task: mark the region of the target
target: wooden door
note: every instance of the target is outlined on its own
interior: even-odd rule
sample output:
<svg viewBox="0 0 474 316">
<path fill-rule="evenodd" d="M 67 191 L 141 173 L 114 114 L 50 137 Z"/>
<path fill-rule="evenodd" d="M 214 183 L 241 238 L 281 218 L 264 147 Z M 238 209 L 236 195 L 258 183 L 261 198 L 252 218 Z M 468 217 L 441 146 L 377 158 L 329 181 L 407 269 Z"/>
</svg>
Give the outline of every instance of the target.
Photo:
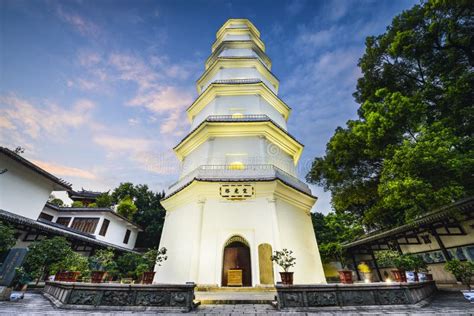
<svg viewBox="0 0 474 316">
<path fill-rule="evenodd" d="M 227 286 L 227 274 L 229 269 L 242 269 L 242 280 L 243 286 L 252 286 L 251 277 L 251 271 L 250 250 L 248 246 L 240 242 L 233 242 L 224 248 L 224 254 L 223 262 L 222 279 L 222 286 Z"/>
</svg>

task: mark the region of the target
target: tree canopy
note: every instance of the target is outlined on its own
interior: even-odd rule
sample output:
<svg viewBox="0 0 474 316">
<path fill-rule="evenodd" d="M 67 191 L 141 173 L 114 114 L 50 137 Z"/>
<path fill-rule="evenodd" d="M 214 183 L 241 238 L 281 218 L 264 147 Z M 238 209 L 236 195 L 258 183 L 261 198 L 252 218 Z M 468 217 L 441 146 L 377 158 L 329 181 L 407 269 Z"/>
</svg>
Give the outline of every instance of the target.
<svg viewBox="0 0 474 316">
<path fill-rule="evenodd" d="M 15 230 L 9 226 L 0 221 L 0 253 L 7 251 L 12 247 L 15 245 L 16 241 L 15 234 Z"/>
<path fill-rule="evenodd" d="M 395 17 L 383 35 L 367 37 L 365 52 L 359 62 L 363 77 L 359 79 L 354 97 L 359 104 L 358 119 L 348 121 L 345 127 L 338 127 L 327 145 L 325 155 L 315 159 L 306 179 L 331 191 L 333 206 L 336 212 L 352 214 L 369 228 L 381 228 L 402 224 L 438 207 L 473 193 L 474 154 L 472 141 L 474 110 L 473 106 L 474 94 L 474 33 L 473 2 L 468 0 L 452 1 L 433 0 L 417 5 Z"/>
<path fill-rule="evenodd" d="M 164 192 L 160 193 L 157 193 L 150 190 L 147 185 L 135 185 L 129 182 L 125 183 L 121 183 L 112 193 L 111 196 L 113 203 L 118 203 L 128 197 L 131 199 L 136 207 L 136 211 L 132 217 L 132 221 L 140 225 L 144 230 L 138 237 L 136 247 L 143 248 L 158 248 L 164 223 L 165 211 L 160 202 L 160 201 L 164 196 Z"/>
</svg>

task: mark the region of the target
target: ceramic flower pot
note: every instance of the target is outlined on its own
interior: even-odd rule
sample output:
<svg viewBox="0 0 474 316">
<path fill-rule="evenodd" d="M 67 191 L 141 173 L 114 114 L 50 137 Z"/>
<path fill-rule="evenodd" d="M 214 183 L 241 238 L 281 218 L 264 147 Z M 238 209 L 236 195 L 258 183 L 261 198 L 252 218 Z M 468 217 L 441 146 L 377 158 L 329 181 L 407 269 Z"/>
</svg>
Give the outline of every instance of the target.
<svg viewBox="0 0 474 316">
<path fill-rule="evenodd" d="M 154 278 L 155 272 L 151 271 L 147 271 L 149 272 L 144 272 L 142 278 L 142 284 L 152 284 Z"/>
<path fill-rule="evenodd" d="M 341 283 L 346 284 L 352 284 L 353 282 L 353 278 L 352 271 L 350 270 L 340 270 L 338 271 L 339 275 L 339 278 L 341 282 Z"/>
<path fill-rule="evenodd" d="M 280 272 L 281 280 L 282 280 L 282 284 L 289 285 L 293 285 L 293 272 Z"/>
<path fill-rule="evenodd" d="M 106 277 L 107 272 L 103 271 L 92 271 L 91 274 L 91 282 L 94 283 L 102 283 L 104 279 L 105 275 Z"/>
<path fill-rule="evenodd" d="M 406 283 L 407 281 L 406 275 L 404 270 L 396 269 L 391 271 L 395 281 L 401 283 Z"/>
</svg>

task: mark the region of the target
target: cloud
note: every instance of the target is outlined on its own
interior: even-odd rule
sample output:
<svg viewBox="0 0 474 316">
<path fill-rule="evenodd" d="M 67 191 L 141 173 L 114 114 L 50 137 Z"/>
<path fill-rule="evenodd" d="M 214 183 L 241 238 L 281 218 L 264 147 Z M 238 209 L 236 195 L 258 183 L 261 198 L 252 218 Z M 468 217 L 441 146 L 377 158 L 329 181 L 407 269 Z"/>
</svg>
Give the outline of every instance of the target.
<svg viewBox="0 0 474 316">
<path fill-rule="evenodd" d="M 151 141 L 141 138 L 130 138 L 107 135 L 102 136 L 97 136 L 92 139 L 97 144 L 104 147 L 109 151 L 126 153 L 129 152 L 134 152 L 146 150 L 150 148 Z"/>
<path fill-rule="evenodd" d="M 53 174 L 57 176 L 62 176 L 75 177 L 87 179 L 94 180 L 96 179 L 96 175 L 89 171 L 73 167 L 66 166 L 53 163 L 46 162 L 38 160 L 32 160 L 32 162 L 40 167 Z"/>
<path fill-rule="evenodd" d="M 92 127 L 91 112 L 95 105 L 94 103 L 88 100 L 79 100 L 70 108 L 47 102 L 40 105 L 35 105 L 26 100 L 12 94 L 7 96 L 0 96 L 0 113 L 4 125 L 7 121 L 11 129 L 15 128 L 23 134 L 35 139 L 42 136 L 46 133 L 53 136 L 57 136 L 63 134 L 68 128 L 76 128 L 87 125 Z"/>
<path fill-rule="evenodd" d="M 130 160 L 135 162 L 139 168 L 145 170 L 160 174 L 171 174 L 176 172 L 178 167 L 177 159 L 172 155 L 171 151 L 163 152 L 157 152 L 153 149 L 160 145 L 148 139 L 140 138 L 131 138 L 108 135 L 94 137 L 93 141 L 97 144 L 105 148 L 108 152 L 108 157 L 112 159 L 116 159 L 120 156 L 126 155 Z"/>
<path fill-rule="evenodd" d="M 79 15 L 74 13 L 65 12 L 61 7 L 58 7 L 57 12 L 58 16 L 65 22 L 72 26 L 77 32 L 84 36 L 97 37 L 101 33 L 101 29 L 94 23 Z"/>
<path fill-rule="evenodd" d="M 292 0 L 294 1 L 289 1 L 285 8 L 286 11 L 291 15 L 296 15 L 301 12 L 306 4 L 306 0 Z"/>
</svg>

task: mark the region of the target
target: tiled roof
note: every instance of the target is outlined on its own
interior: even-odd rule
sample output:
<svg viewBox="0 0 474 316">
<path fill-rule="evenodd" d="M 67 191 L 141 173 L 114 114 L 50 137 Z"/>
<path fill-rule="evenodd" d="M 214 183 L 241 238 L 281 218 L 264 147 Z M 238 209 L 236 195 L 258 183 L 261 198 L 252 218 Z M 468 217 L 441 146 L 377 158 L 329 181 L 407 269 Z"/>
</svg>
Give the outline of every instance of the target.
<svg viewBox="0 0 474 316">
<path fill-rule="evenodd" d="M 110 208 L 106 207 L 59 207 L 55 205 L 50 203 L 46 203 L 46 206 L 61 213 L 72 212 L 90 212 L 105 213 L 109 213 L 129 223 L 134 226 L 139 230 L 143 230 L 140 226 L 114 211 Z"/>
<path fill-rule="evenodd" d="M 449 217 L 453 217 L 456 211 L 459 211 L 463 213 L 474 211 L 474 196 L 472 196 L 458 201 L 452 204 L 443 207 L 419 217 L 411 222 L 391 229 L 377 231 L 364 235 L 357 240 L 347 243 L 343 245 L 346 249 L 365 244 L 402 233 L 445 219 Z"/>
<path fill-rule="evenodd" d="M 134 252 L 133 250 L 95 239 L 95 236 L 78 231 L 58 224 L 43 220 L 36 221 L 32 219 L 28 218 L 0 209 L 0 219 L 12 224 L 23 225 L 29 226 L 41 231 L 45 232 L 50 233 L 72 239 L 79 240 L 92 244 L 94 244 L 103 247 L 109 247 L 123 251 Z"/>
<path fill-rule="evenodd" d="M 36 165 L 21 156 L 13 151 L 7 148 L 0 146 L 0 153 L 1 153 L 21 164 L 29 169 L 42 176 L 57 184 L 66 190 L 72 190 L 71 184 L 62 179 L 55 176 Z"/>
<path fill-rule="evenodd" d="M 72 190 L 68 191 L 68 194 L 71 199 L 76 199 L 80 198 L 87 199 L 95 199 L 99 196 L 105 192 L 98 192 L 90 191 L 82 189 L 81 191 L 76 191 Z"/>
</svg>

